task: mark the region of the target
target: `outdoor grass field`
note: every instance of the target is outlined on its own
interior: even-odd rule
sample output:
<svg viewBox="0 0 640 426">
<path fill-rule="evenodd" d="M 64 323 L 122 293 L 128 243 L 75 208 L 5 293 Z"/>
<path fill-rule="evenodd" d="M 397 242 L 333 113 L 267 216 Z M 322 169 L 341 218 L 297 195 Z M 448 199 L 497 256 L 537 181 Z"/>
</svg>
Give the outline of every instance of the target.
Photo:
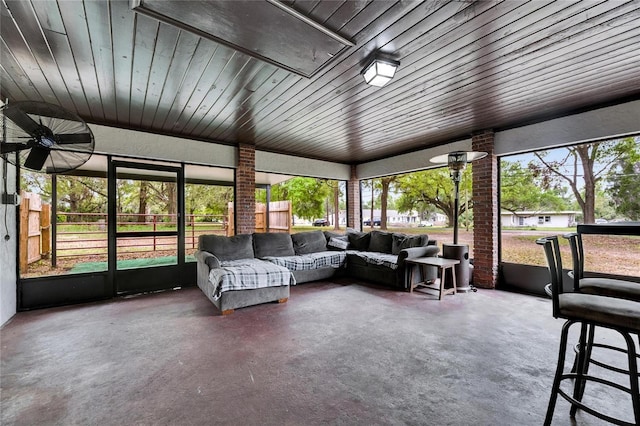
<svg viewBox="0 0 640 426">
<path fill-rule="evenodd" d="M 58 257 L 57 268 L 51 268 L 51 260 L 45 259 L 29 265 L 29 271 L 22 277 L 31 277 L 72 273 L 103 271 L 107 269 L 106 258 L 106 232 L 78 227 L 75 230 L 80 232 L 59 233 L 58 238 L 59 247 L 64 242 L 72 245 L 82 256 L 72 257 Z M 597 272 L 611 272 L 611 265 L 615 265 L 615 272 L 621 275 L 640 276 L 640 237 L 619 236 L 584 235 L 586 270 Z M 575 231 L 575 228 L 557 228 L 527 229 L 502 229 L 500 240 L 502 262 L 532 265 L 545 266 L 546 262 L 541 248 L 535 244 L 535 239 L 549 235 L 560 235 Z M 175 264 L 175 238 L 172 242 L 157 243 L 155 252 L 152 245 L 144 245 L 118 255 L 119 268 L 145 267 L 157 265 Z M 453 242 L 453 228 L 443 227 L 389 227 L 386 231 L 413 234 L 428 234 L 431 239 L 435 239 L 441 248 L 443 243 Z M 473 230 L 461 228 L 459 232 L 459 243 L 470 245 L 470 258 L 473 258 Z M 193 256 L 198 237 L 192 240 L 187 229 L 187 262 L 195 261 Z M 292 232 L 327 230 L 334 231 L 333 227 L 295 226 Z M 564 239 L 560 239 L 561 248 L 564 258 L 570 259 L 570 248 Z M 221 229 L 217 228 L 205 231 L 220 233 Z M 342 227 L 335 232 L 346 232 L 346 228 Z M 372 227 L 364 227 L 363 231 L 370 231 Z"/>
</svg>

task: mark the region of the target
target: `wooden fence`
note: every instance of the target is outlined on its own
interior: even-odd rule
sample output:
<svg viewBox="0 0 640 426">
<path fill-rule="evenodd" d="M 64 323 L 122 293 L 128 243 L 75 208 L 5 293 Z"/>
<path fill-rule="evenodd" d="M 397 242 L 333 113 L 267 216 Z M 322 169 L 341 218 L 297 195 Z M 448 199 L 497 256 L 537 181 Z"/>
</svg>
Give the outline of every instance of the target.
<svg viewBox="0 0 640 426">
<path fill-rule="evenodd" d="M 65 216 L 66 221 L 57 222 L 58 234 L 56 257 L 59 258 L 91 256 L 96 255 L 105 256 L 107 248 L 107 222 L 105 213 L 79 213 L 59 212 L 58 216 Z M 23 192 L 21 196 L 20 213 L 20 271 L 27 271 L 29 264 L 51 257 L 52 244 L 51 205 L 43 202 L 38 194 Z M 290 201 L 270 202 L 268 210 L 269 217 L 267 230 L 267 205 L 260 203 L 256 203 L 256 225 L 255 232 L 281 232 L 292 233 L 292 209 Z M 219 217 L 217 223 L 197 221 L 200 215 L 188 215 L 187 220 L 187 231 L 185 237 L 185 247 L 192 252 L 196 248 L 199 235 L 215 233 L 234 236 L 233 211 L 233 203 L 229 203 L 228 222 L 223 215 Z M 156 230 L 156 224 L 175 224 L 175 215 L 145 215 L 145 222 L 141 223 L 137 221 L 137 214 L 120 214 L 118 226 L 129 225 Z M 119 247 L 120 252 L 130 250 L 138 251 L 148 251 L 165 250 L 176 247 L 175 239 L 168 242 L 159 237 L 137 238 L 135 243 L 130 243 L 125 247 Z M 123 221 L 121 216 L 134 217 L 134 221 Z M 81 227 L 81 230 L 64 230 L 68 227 Z M 152 216 L 152 222 L 147 222 L 148 216 Z M 164 216 L 170 216 L 168 222 Z M 74 217 L 73 221 L 68 219 Z"/>
<path fill-rule="evenodd" d="M 268 210 L 269 217 L 267 230 L 267 205 L 263 203 L 256 203 L 256 208 L 255 212 L 256 218 L 255 232 L 282 232 L 291 233 L 292 227 L 292 210 L 291 201 L 277 201 L 269 203 Z M 234 202 L 228 203 L 229 214 L 229 218 L 227 230 L 227 236 L 231 236 L 235 235 L 234 222 Z"/>
<path fill-rule="evenodd" d="M 20 217 L 20 228 L 19 232 L 20 244 L 20 252 L 19 257 L 20 267 L 22 271 L 26 271 L 29 264 L 36 262 L 41 259 L 49 257 L 51 250 L 51 205 L 47 203 L 43 203 L 39 195 L 27 192 L 21 192 Z"/>
</svg>

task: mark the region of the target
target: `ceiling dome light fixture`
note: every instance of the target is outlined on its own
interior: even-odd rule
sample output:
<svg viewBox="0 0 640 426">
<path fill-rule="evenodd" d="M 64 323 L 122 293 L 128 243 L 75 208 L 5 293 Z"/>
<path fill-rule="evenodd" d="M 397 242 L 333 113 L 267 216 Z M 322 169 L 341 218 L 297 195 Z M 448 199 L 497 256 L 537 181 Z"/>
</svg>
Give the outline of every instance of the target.
<svg viewBox="0 0 640 426">
<path fill-rule="evenodd" d="M 397 68 L 400 64 L 400 62 L 394 60 L 375 57 L 361 72 L 366 83 L 373 86 L 381 87 L 387 84 L 394 76 Z"/>
</svg>

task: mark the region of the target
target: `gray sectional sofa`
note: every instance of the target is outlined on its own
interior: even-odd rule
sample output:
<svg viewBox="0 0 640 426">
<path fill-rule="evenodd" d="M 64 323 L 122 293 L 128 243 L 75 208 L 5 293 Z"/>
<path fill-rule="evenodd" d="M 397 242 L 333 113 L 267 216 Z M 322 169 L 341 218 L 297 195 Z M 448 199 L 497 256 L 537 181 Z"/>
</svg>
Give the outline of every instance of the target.
<svg viewBox="0 0 640 426">
<path fill-rule="evenodd" d="M 439 250 L 435 242 L 424 235 L 413 236 L 374 230 L 368 233 L 349 230 L 344 235 L 327 231 L 312 231 L 293 234 L 277 233 L 262 233 L 246 234 L 229 237 L 214 235 L 202 235 L 199 239 L 199 249 L 196 253 L 197 267 L 197 284 L 214 305 L 224 314 L 231 313 L 234 309 L 273 301 L 285 302 L 288 298 L 290 285 L 325 279 L 338 275 L 342 275 L 399 289 L 408 289 L 405 259 L 409 258 L 437 256 Z M 436 279 L 436 268 L 426 271 L 427 277 L 414 273 L 415 279 L 422 281 Z"/>
</svg>

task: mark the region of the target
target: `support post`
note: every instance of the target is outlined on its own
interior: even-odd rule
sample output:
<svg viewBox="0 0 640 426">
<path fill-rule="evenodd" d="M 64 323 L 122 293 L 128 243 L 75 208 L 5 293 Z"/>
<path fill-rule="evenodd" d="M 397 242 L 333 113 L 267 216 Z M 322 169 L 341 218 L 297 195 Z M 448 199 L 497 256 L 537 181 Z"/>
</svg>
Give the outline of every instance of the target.
<svg viewBox="0 0 640 426">
<path fill-rule="evenodd" d="M 347 184 L 347 226 L 357 230 L 361 230 L 361 199 L 360 182 L 357 177 L 357 170 L 355 165 L 351 165 L 351 171 L 350 178 Z"/>
<path fill-rule="evenodd" d="M 474 226 L 474 263 L 473 282 L 476 287 L 496 288 L 498 277 L 498 223 L 499 219 L 498 188 L 498 160 L 495 154 L 494 133 L 491 129 L 472 134 L 472 150 L 477 151 L 483 151 L 489 154 L 485 157 L 473 162 L 473 194 Z"/>
<path fill-rule="evenodd" d="M 235 234 L 250 234 L 254 232 L 256 224 L 255 217 L 256 204 L 255 199 L 255 146 L 247 144 L 240 144 L 238 148 L 238 163 L 235 172 L 235 222 Z"/>
</svg>

